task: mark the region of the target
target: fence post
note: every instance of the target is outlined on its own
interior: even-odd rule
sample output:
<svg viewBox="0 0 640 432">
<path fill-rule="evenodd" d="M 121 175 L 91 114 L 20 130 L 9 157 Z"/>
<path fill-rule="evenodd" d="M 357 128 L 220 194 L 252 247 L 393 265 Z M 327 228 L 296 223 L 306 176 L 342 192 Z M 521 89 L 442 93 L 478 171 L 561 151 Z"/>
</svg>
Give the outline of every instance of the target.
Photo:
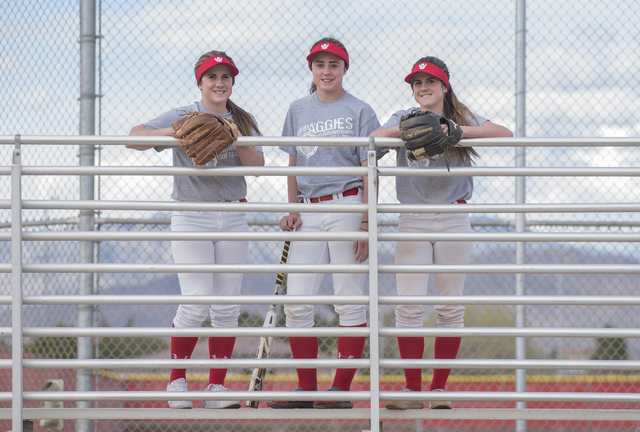
<svg viewBox="0 0 640 432">
<path fill-rule="evenodd" d="M 95 135 L 95 103 L 96 97 L 95 90 L 96 20 L 96 0 L 81 0 L 80 48 L 81 54 L 81 63 L 80 128 L 80 135 Z M 77 371 L 77 378 L 76 389 L 80 392 L 93 391 L 93 371 L 89 369 L 82 369 Z M 94 200 L 94 176 L 80 176 L 80 200 Z M 78 327 L 93 327 L 93 305 L 78 305 Z M 82 241 L 79 245 L 79 263 L 94 263 L 94 241 Z M 94 355 L 93 338 L 78 338 L 78 359 L 92 359 Z M 94 295 L 93 273 L 80 273 L 78 293 L 82 295 Z M 79 231 L 94 231 L 94 210 L 81 210 L 79 216 Z M 94 166 L 94 145 L 79 145 L 80 166 Z M 76 423 L 76 432 L 92 432 L 92 419 L 78 419 Z M 76 403 L 77 408 L 91 408 L 94 404 L 90 401 L 81 401 Z"/>
<path fill-rule="evenodd" d="M 22 219 L 21 186 L 21 160 L 20 135 L 16 135 L 11 168 L 11 253 L 12 308 L 12 337 L 11 341 L 12 347 L 12 431 L 17 432 L 23 432 L 23 308 L 22 275 Z"/>
<path fill-rule="evenodd" d="M 517 0 L 516 7 L 516 137 L 525 137 L 526 113 L 525 98 L 526 92 L 526 0 Z M 524 203 L 526 199 L 525 177 L 517 176 L 516 181 L 516 204 Z M 516 392 L 526 392 L 526 370 L 518 368 L 515 372 L 516 378 Z M 520 337 L 515 339 L 516 358 L 520 360 L 526 359 L 526 338 Z M 526 309 L 524 305 L 516 305 L 516 327 L 521 328 L 526 327 Z M 516 242 L 516 264 L 524 264 L 526 260 L 525 242 Z M 515 278 L 516 288 L 516 295 L 521 296 L 525 294 L 525 274 L 516 274 Z M 516 167 L 522 167 L 526 166 L 526 147 L 516 147 Z M 524 213 L 517 213 L 515 219 L 515 232 L 526 232 L 526 219 Z M 516 420 L 516 432 L 525 432 L 527 427 L 526 420 Z M 526 409 L 526 402 L 516 402 L 516 409 Z"/>
<path fill-rule="evenodd" d="M 379 335 L 378 282 L 377 209 L 377 163 L 374 137 L 369 137 L 368 166 L 368 188 L 369 252 L 369 301 L 370 335 L 369 340 L 370 348 L 370 376 L 371 432 L 380 432 L 379 367 Z"/>
</svg>

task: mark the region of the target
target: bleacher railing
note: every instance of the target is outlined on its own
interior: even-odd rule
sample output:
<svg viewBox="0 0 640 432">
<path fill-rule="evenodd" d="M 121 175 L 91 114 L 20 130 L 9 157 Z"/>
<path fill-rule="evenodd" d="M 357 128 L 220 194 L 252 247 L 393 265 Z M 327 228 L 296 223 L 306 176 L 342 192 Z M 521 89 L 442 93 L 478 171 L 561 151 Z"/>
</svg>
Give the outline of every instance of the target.
<svg viewBox="0 0 640 432">
<path fill-rule="evenodd" d="M 24 419 L 62 418 L 67 419 L 327 419 L 327 411 L 301 410 L 191 410 L 82 408 L 59 410 L 47 408 L 23 408 L 23 402 L 80 401 L 255 400 L 340 400 L 369 401 L 370 409 L 331 410 L 331 419 L 370 419 L 371 431 L 379 431 L 381 419 L 470 419 L 640 421 L 640 410 L 591 410 L 471 409 L 391 411 L 379 408 L 380 402 L 395 400 L 429 400 L 442 398 L 429 392 L 392 392 L 379 390 L 379 368 L 537 369 L 640 370 L 640 361 L 492 359 L 482 360 L 404 360 L 379 358 L 378 339 L 382 337 L 415 336 L 442 336 L 640 338 L 640 329 L 600 328 L 389 328 L 379 327 L 378 306 L 403 304 L 524 305 L 617 305 L 640 306 L 639 297 L 615 296 L 476 296 L 448 297 L 378 296 L 378 275 L 388 273 L 565 274 L 640 274 L 640 264 L 592 264 L 394 265 L 380 265 L 377 259 L 378 241 L 607 242 L 640 242 L 640 234 L 546 233 L 435 233 L 411 234 L 378 232 L 378 215 L 386 213 L 543 213 L 640 212 L 640 203 L 572 204 L 469 204 L 465 206 L 377 204 L 376 187 L 379 176 L 475 176 L 640 177 L 640 167 L 620 168 L 530 168 L 496 167 L 440 169 L 376 168 L 376 147 L 403 145 L 398 139 L 241 138 L 236 145 L 289 145 L 368 146 L 369 167 L 338 167 L 306 168 L 269 166 L 226 168 L 27 166 L 21 165 L 21 145 L 73 145 L 177 144 L 173 138 L 86 136 L 0 136 L 0 144 L 15 145 L 11 166 L 0 166 L 0 176 L 11 176 L 11 199 L 0 199 L 0 209 L 11 209 L 11 231 L 0 233 L 1 241 L 12 241 L 11 263 L 0 263 L 0 273 L 11 273 L 11 295 L 0 295 L 0 305 L 11 305 L 12 327 L 0 329 L 1 337 L 11 337 L 12 359 L 0 361 L 0 369 L 12 369 L 12 390 L 0 390 L 0 402 L 12 402 L 12 409 L 0 409 L 0 419 L 12 418 L 13 432 L 22 431 Z M 267 241 L 294 240 L 369 240 L 369 263 L 357 265 L 286 265 L 284 273 L 368 273 L 370 295 L 355 297 L 320 296 L 308 297 L 239 296 L 222 298 L 150 295 L 116 296 L 43 296 L 23 295 L 22 275 L 28 273 L 203 273 L 208 272 L 277 273 L 283 270 L 280 264 L 212 265 L 166 264 L 39 263 L 23 261 L 22 244 L 29 241 L 87 241 L 190 240 L 194 239 Z M 188 203 L 172 202 L 23 200 L 20 182 L 24 176 L 214 175 L 304 176 L 367 175 L 370 203 L 360 205 L 264 203 Z M 192 329 L 104 327 L 64 328 L 24 328 L 22 313 L 23 305 L 186 304 L 226 303 L 247 305 L 294 304 L 367 304 L 370 316 L 369 328 L 202 328 Z M 103 391 L 23 392 L 24 369 L 54 369 L 253 368 L 259 365 L 271 368 L 358 368 L 370 370 L 370 391 L 336 392 L 192 392 L 181 394 L 163 392 Z M 367 336 L 370 343 L 370 358 L 347 360 L 236 359 L 230 360 L 173 360 L 23 359 L 23 337 L 93 337 L 142 335 L 158 337 L 181 336 Z M 285 232 L 208 233 L 170 232 L 101 232 L 87 231 L 33 232 L 23 231 L 22 209 L 125 210 L 175 210 L 273 212 L 358 212 L 369 214 L 370 232 L 314 233 Z M 447 399 L 454 401 L 510 401 L 639 403 L 640 395 L 627 393 L 487 392 L 447 392 Z M 463 144 L 476 147 L 549 147 L 640 146 L 640 138 L 558 139 L 469 139 Z"/>
</svg>

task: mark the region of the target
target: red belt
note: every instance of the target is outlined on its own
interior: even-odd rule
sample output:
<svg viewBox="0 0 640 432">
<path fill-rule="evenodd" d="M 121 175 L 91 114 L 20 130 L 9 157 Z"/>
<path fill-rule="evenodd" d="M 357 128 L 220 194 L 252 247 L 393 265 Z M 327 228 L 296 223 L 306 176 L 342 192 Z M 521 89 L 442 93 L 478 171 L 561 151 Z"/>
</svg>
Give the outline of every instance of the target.
<svg viewBox="0 0 640 432">
<path fill-rule="evenodd" d="M 245 198 L 238 200 L 238 202 L 247 202 L 247 199 Z M 223 201 L 219 201 L 222 202 L 235 202 L 231 200 L 221 200 Z"/>
<path fill-rule="evenodd" d="M 357 187 L 348 190 L 341 193 L 328 195 L 323 196 L 315 198 L 310 198 L 302 201 L 310 202 L 311 203 L 315 203 L 332 200 L 335 198 L 333 197 L 338 198 L 348 196 L 352 196 L 357 195 L 359 191 Z"/>
<path fill-rule="evenodd" d="M 465 204 L 467 203 L 466 200 L 457 200 L 456 202 L 459 204 Z"/>
</svg>

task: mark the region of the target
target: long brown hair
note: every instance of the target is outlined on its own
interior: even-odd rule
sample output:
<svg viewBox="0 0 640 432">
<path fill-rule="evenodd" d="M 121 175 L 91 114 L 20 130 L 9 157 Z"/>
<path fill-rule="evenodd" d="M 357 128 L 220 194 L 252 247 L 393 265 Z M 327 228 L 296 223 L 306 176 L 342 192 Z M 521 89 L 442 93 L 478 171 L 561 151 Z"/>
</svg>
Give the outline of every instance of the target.
<svg viewBox="0 0 640 432">
<path fill-rule="evenodd" d="M 467 126 L 471 126 L 468 117 L 473 118 L 477 124 L 477 119 L 469 109 L 462 103 L 457 98 L 450 83 L 449 87 L 444 97 L 444 109 L 443 116 L 451 120 L 460 125 Z M 480 156 L 472 147 L 456 147 L 450 150 L 467 165 L 474 163 L 473 159 Z M 447 65 L 441 60 L 432 56 L 428 56 L 420 59 L 412 66 L 414 66 L 420 63 L 430 63 L 442 69 L 446 74 L 450 82 L 450 75 Z M 412 92 L 413 90 L 413 82 L 412 84 Z M 443 87 L 446 84 L 442 83 Z"/>
<path fill-rule="evenodd" d="M 252 129 L 256 131 L 261 136 L 262 134 L 254 120 L 250 114 L 238 106 L 229 99 L 227 99 L 226 107 L 232 114 L 234 122 L 243 136 L 252 136 L 253 134 Z M 221 56 L 226 58 L 233 64 L 235 64 L 231 57 L 224 52 L 220 51 L 211 51 L 202 55 L 195 64 L 194 73 L 197 77 L 198 68 L 209 58 L 215 56 Z M 199 81 L 197 85 L 201 85 Z"/>
<path fill-rule="evenodd" d="M 326 37 L 314 42 L 314 43 L 311 48 L 310 51 L 314 49 L 313 48 L 322 43 L 328 42 L 333 43 L 337 45 L 343 49 L 347 54 L 348 56 L 348 52 L 346 48 L 343 43 L 336 39 L 332 37 Z M 312 94 L 317 91 L 317 87 L 313 80 L 308 94 Z M 343 60 L 345 65 L 345 68 L 349 68 L 346 60 Z"/>
</svg>

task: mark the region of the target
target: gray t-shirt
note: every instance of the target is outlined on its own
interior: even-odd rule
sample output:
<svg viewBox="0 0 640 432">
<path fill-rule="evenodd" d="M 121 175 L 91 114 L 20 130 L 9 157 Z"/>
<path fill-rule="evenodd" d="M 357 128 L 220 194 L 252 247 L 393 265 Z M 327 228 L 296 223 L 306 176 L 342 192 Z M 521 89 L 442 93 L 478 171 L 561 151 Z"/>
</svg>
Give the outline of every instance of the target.
<svg viewBox="0 0 640 432">
<path fill-rule="evenodd" d="M 222 177 L 212 176 L 173 176 L 173 191 L 170 197 L 176 200 L 190 202 L 211 202 L 239 200 L 246 197 L 247 189 L 246 181 L 243 176 L 226 176 Z M 201 111 L 214 114 L 200 102 L 196 102 L 190 105 L 174 108 L 143 124 L 147 129 L 158 129 L 170 127 L 172 123 L 178 121 L 185 112 Z M 237 152 L 236 146 L 232 145 L 219 154 L 216 166 L 216 159 L 201 167 L 223 166 L 243 166 Z M 187 156 L 186 150 L 178 146 L 157 146 L 153 148 L 158 152 L 171 148 L 173 153 L 173 166 L 194 167 L 193 159 Z M 231 113 L 223 116 L 233 121 Z M 262 148 L 256 145 L 255 150 L 262 152 Z M 258 135 L 254 129 L 253 136 Z"/>
<path fill-rule="evenodd" d="M 444 204 L 451 203 L 461 200 L 470 200 L 473 192 L 473 177 L 433 177 L 399 176 L 396 179 L 396 189 L 397 199 L 404 204 Z M 412 161 L 407 158 L 405 147 L 397 147 L 397 167 L 421 168 L 434 167 L 446 167 L 443 155 L 437 155 L 432 158 L 416 161 Z M 407 114 L 419 111 L 419 107 L 398 111 L 382 126 L 389 127 L 399 126 L 401 117 Z M 469 123 L 473 126 L 482 126 L 488 119 L 474 113 L 476 121 L 472 117 L 468 117 Z M 465 162 L 454 154 L 450 154 L 450 167 L 463 167 Z M 390 148 L 384 148 L 379 152 L 379 156 L 388 152 Z"/>
<path fill-rule="evenodd" d="M 347 93 L 338 100 L 327 102 L 320 100 L 314 92 L 313 94 L 292 102 L 287 113 L 283 129 L 282 136 L 309 137 L 366 137 L 381 125 L 374 111 L 368 104 Z M 297 158 L 297 167 L 345 167 L 360 166 L 363 161 L 367 160 L 368 147 L 288 146 L 280 146 L 281 150 Z M 362 187 L 362 176 L 298 176 L 297 181 L 299 192 L 298 199 L 317 197 L 345 191 L 357 187 Z"/>
</svg>

